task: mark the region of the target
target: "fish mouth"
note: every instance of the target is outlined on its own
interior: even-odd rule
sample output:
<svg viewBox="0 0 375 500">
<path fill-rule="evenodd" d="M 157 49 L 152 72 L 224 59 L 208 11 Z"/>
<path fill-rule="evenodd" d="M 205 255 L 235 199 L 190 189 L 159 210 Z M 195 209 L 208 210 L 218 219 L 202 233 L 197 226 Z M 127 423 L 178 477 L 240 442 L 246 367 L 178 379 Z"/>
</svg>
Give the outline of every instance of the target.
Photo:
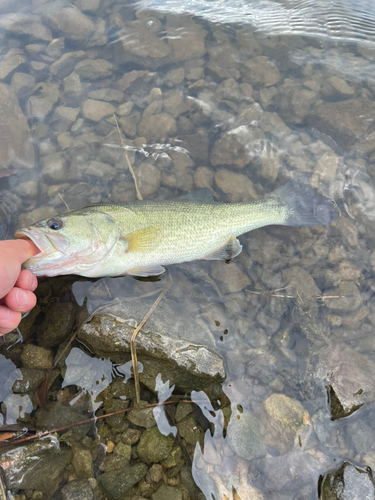
<svg viewBox="0 0 375 500">
<path fill-rule="evenodd" d="M 37 232 L 30 229 L 24 228 L 16 231 L 14 236 L 18 239 L 31 240 L 38 249 L 39 249 L 40 253 L 33 257 L 40 256 L 42 253 L 44 256 L 52 250 L 55 251 L 57 250 L 56 246 L 53 243 L 44 233 Z"/>
</svg>

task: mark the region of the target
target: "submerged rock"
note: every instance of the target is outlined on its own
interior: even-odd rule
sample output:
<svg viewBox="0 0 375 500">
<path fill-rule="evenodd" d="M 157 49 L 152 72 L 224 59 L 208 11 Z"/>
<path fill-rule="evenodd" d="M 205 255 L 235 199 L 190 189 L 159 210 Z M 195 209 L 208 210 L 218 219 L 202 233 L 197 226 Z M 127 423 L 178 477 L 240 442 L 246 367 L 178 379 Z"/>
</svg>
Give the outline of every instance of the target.
<svg viewBox="0 0 375 500">
<path fill-rule="evenodd" d="M 148 469 L 146 465 L 142 463 L 138 463 L 123 470 L 116 470 L 103 473 L 98 479 L 98 483 L 105 494 L 110 500 L 118 500 L 124 496 L 127 491 L 128 491 L 146 475 Z"/>
<path fill-rule="evenodd" d="M 337 470 L 326 474 L 321 487 L 321 500 L 337 500 L 346 499 L 355 500 L 370 499 L 374 498 L 375 490 L 374 482 L 371 471 L 358 468 L 347 462 L 346 462 Z"/>
<path fill-rule="evenodd" d="M 32 443 L 4 452 L 0 455 L 0 463 L 7 488 L 11 490 L 23 489 L 31 490 L 35 489 L 49 495 L 53 495 L 61 481 L 63 471 L 70 461 L 71 457 L 71 450 L 67 447 L 60 446 L 56 440 L 52 439 L 48 441 L 40 441 Z"/>
<path fill-rule="evenodd" d="M 140 374 L 140 381 L 152 390 L 155 390 L 155 378 L 160 373 L 164 381 L 168 380 L 182 390 L 190 390 L 192 386 L 197 390 L 202 389 L 213 383 L 219 383 L 225 379 L 225 371 L 223 360 L 216 349 L 214 337 L 205 323 L 187 313 L 183 305 L 169 299 L 164 299 L 159 304 L 137 336 L 136 343 L 138 359 L 143 364 L 143 370 Z M 154 299 L 141 299 L 133 302 L 116 302 L 108 306 L 91 320 L 80 328 L 78 332 L 78 339 L 88 346 L 95 355 L 109 357 L 114 361 L 121 364 L 130 359 L 130 340 L 135 328 L 152 306 Z"/>
<path fill-rule="evenodd" d="M 31 141 L 31 136 L 26 117 L 23 114 L 13 89 L 9 86 L 4 84 L 0 84 L 0 162 L 1 168 L 6 168 L 11 164 L 16 167 L 24 167 L 33 168 L 35 161 L 35 154 L 33 145 Z"/>
</svg>

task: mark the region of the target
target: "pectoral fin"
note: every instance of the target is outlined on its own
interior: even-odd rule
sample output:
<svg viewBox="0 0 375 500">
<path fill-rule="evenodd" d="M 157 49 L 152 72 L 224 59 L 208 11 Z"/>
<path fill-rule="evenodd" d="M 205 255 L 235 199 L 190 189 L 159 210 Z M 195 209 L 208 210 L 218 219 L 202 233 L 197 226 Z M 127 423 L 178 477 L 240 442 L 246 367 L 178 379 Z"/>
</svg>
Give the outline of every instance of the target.
<svg viewBox="0 0 375 500">
<path fill-rule="evenodd" d="M 144 252 L 150 250 L 155 247 L 158 243 L 160 239 L 161 232 L 161 228 L 157 226 L 152 226 L 137 230 L 122 237 L 127 246 L 126 252 Z"/>
<path fill-rule="evenodd" d="M 223 246 L 219 247 L 209 254 L 204 257 L 205 260 L 230 260 L 239 255 L 242 250 L 242 246 L 237 238 L 232 235 Z"/>
<path fill-rule="evenodd" d="M 142 277 L 155 276 L 159 276 L 161 275 L 165 272 L 165 268 L 159 265 L 152 265 L 148 266 L 136 268 L 131 269 L 127 271 L 128 274 L 134 277 Z"/>
</svg>

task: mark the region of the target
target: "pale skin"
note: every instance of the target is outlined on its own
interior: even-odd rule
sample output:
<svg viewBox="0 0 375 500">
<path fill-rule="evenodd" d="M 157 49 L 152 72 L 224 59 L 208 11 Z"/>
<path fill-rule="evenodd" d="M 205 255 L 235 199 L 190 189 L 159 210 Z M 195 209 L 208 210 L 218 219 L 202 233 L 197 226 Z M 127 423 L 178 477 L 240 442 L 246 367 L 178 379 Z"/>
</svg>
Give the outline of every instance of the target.
<svg viewBox="0 0 375 500">
<path fill-rule="evenodd" d="M 26 240 L 6 240 L 0 242 L 0 336 L 8 333 L 15 329 L 21 321 L 22 314 L 31 310 L 36 305 L 36 297 L 34 293 L 38 283 L 34 274 L 27 270 L 21 270 L 21 265 L 29 258 L 39 253 L 39 249 L 30 241 Z"/>
</svg>

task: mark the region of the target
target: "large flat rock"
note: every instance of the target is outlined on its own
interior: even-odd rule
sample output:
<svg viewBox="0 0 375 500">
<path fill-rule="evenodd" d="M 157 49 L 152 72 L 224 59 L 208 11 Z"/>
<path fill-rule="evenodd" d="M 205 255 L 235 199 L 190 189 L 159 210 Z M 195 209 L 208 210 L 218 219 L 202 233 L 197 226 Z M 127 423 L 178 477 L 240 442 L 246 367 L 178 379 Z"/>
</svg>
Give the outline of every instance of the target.
<svg viewBox="0 0 375 500">
<path fill-rule="evenodd" d="M 212 384 L 222 382 L 225 378 L 225 371 L 223 359 L 218 352 L 215 345 L 215 339 L 206 323 L 193 315 L 188 313 L 182 305 L 171 299 L 163 299 L 159 304 L 137 336 L 136 345 L 138 360 L 144 366 L 140 378 L 141 382 L 154 391 L 156 376 L 160 373 L 164 381 L 168 380 L 182 390 L 200 390 L 206 388 Z M 153 304 L 155 297 L 129 302 L 115 302 L 101 310 L 91 321 L 84 324 L 78 331 L 78 339 L 88 346 L 95 355 L 108 357 L 116 363 L 122 364 L 130 360 L 130 341 L 135 329 L 145 316 Z"/>
</svg>

